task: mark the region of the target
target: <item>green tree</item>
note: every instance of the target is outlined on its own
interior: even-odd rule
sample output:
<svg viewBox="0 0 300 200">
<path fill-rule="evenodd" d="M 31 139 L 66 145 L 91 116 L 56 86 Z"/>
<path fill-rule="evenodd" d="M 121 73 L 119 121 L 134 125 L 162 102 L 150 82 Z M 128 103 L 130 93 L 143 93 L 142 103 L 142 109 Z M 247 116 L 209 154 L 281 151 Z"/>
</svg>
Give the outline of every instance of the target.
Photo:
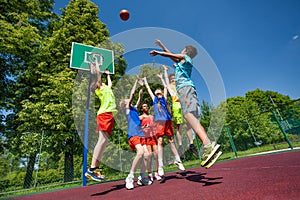
<svg viewBox="0 0 300 200">
<path fill-rule="evenodd" d="M 21 108 L 20 104 L 21 100 L 29 98 L 32 82 L 21 82 L 25 79 L 22 78 L 24 72 L 34 60 L 42 40 L 47 30 L 47 23 L 56 15 L 51 11 L 54 0 L 42 0 L 22 1 L 12 0 L 10 1 L 2 1 L 0 7 L 0 21 L 1 33 L 0 38 L 1 42 L 0 47 L 0 62 L 2 67 L 0 71 L 1 85 L 1 104 L 0 106 L 1 112 L 4 110 L 12 112 L 6 118 L 2 118 L 5 120 L 5 130 L 3 131 L 5 142 L 5 148 L 12 152 L 21 156 L 19 145 L 20 138 L 16 129 L 19 123 L 15 120 L 18 113 Z M 30 181 L 24 183 L 24 187 L 27 188 Z M 29 157 L 36 159 L 34 154 Z M 24 87 L 18 87 L 23 84 Z M 31 161 L 28 163 L 35 163 Z"/>
<path fill-rule="evenodd" d="M 69 64 L 70 54 L 72 42 L 77 42 L 102 48 L 106 47 L 114 50 L 121 51 L 120 45 L 116 44 L 112 44 L 109 40 L 109 33 L 105 26 L 98 18 L 98 8 L 94 3 L 84 0 L 71 0 L 62 14 L 59 20 L 52 23 L 52 33 L 43 41 L 39 54 L 37 55 L 38 61 L 35 65 L 30 65 L 24 76 L 29 79 L 36 77 L 39 84 L 32 88 L 34 93 L 27 99 L 22 102 L 23 110 L 20 112 L 19 119 L 22 123 L 19 127 L 20 132 L 33 127 L 42 130 L 47 130 L 46 135 L 48 143 L 47 146 L 51 147 L 52 155 L 58 155 L 64 151 L 64 182 L 73 180 L 74 172 L 74 154 L 82 154 L 82 144 L 77 134 L 74 122 L 72 104 L 72 96 L 74 84 L 74 80 L 78 71 L 70 69 Z M 116 75 L 125 71 L 125 66 L 121 66 L 125 63 L 121 57 L 116 57 L 116 63 L 119 68 L 116 68 Z M 83 77 L 90 78 L 86 73 L 81 73 Z M 51 157 L 56 160 L 58 164 L 59 158 Z M 121 52 L 116 52 L 115 55 L 121 55 Z M 36 117 L 36 120 L 31 119 Z"/>
</svg>

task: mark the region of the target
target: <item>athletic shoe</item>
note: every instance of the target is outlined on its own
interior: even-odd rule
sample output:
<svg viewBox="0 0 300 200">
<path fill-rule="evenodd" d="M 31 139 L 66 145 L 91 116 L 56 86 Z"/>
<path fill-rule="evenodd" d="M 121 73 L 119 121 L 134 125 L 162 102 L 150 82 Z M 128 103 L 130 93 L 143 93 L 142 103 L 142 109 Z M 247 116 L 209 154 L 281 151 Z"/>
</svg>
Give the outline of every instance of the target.
<svg viewBox="0 0 300 200">
<path fill-rule="evenodd" d="M 134 177 L 130 175 L 128 175 L 125 181 L 126 183 L 126 185 L 125 185 L 128 190 L 130 190 L 134 188 L 134 183 L 133 185 L 134 181 Z"/>
<path fill-rule="evenodd" d="M 182 163 L 181 161 L 175 161 L 174 163 L 180 170 L 184 171 L 185 169 L 185 168 Z"/>
<path fill-rule="evenodd" d="M 153 175 L 151 174 L 148 175 L 149 181 L 150 179 L 153 183 L 154 178 L 153 180 Z"/>
<path fill-rule="evenodd" d="M 164 176 L 164 172 L 163 167 L 158 167 L 158 175 L 160 176 Z"/>
<path fill-rule="evenodd" d="M 105 180 L 105 176 L 101 174 L 101 172 L 99 168 L 97 169 L 96 169 L 92 171 L 89 170 L 89 168 L 85 174 L 86 177 L 92 180 L 100 182 L 104 180 Z"/>
<path fill-rule="evenodd" d="M 137 184 L 141 186 L 147 186 L 152 184 L 152 181 L 144 177 L 143 179 L 140 175 L 138 178 Z"/>
<path fill-rule="evenodd" d="M 189 151 L 193 153 L 195 156 L 199 157 L 199 155 L 198 151 L 194 145 L 195 144 L 190 144 L 189 149 Z"/>
<path fill-rule="evenodd" d="M 203 151 L 201 166 L 205 166 L 212 156 L 217 152 L 220 147 L 220 145 L 215 143 L 215 142 L 210 143 L 212 144 L 206 145 L 204 146 Z"/>
<path fill-rule="evenodd" d="M 156 172 L 155 173 L 155 178 L 158 182 L 159 181 L 163 178 Z"/>
</svg>

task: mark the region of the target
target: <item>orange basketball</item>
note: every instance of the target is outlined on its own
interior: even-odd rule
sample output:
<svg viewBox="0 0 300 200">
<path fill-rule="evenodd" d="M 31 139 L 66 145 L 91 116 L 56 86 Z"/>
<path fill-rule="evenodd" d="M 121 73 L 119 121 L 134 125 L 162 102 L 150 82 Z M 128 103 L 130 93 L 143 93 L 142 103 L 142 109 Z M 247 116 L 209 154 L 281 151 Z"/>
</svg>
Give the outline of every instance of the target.
<svg viewBox="0 0 300 200">
<path fill-rule="evenodd" d="M 130 14 L 129 14 L 128 10 L 123 9 L 123 10 L 120 11 L 120 18 L 125 21 L 129 19 Z"/>
</svg>

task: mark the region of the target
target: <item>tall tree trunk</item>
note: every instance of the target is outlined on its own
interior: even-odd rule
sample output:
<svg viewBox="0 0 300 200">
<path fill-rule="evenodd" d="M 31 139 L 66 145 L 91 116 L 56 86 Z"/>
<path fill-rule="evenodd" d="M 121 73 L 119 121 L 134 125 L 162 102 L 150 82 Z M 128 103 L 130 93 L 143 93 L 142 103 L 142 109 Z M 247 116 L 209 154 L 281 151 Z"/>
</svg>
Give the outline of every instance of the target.
<svg viewBox="0 0 300 200">
<path fill-rule="evenodd" d="M 33 155 L 30 155 L 28 164 L 26 173 L 23 185 L 23 188 L 26 189 L 30 188 L 32 181 L 33 177 L 32 177 L 34 169 L 35 160 L 36 158 L 36 154 L 31 154 Z"/>
</svg>

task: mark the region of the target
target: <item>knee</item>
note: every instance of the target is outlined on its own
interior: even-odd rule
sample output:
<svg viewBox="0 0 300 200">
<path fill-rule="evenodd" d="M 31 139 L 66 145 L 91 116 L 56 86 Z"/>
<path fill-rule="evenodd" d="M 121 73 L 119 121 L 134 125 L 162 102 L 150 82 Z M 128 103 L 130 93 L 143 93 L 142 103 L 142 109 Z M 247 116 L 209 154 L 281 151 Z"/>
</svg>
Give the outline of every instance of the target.
<svg viewBox="0 0 300 200">
<path fill-rule="evenodd" d="M 137 152 L 136 157 L 140 159 L 141 158 L 145 155 L 144 154 L 143 152 Z"/>
<path fill-rule="evenodd" d="M 144 158 L 148 160 L 149 159 L 151 159 L 151 154 L 149 152 L 145 152 L 144 154 Z"/>
<path fill-rule="evenodd" d="M 168 137 L 169 143 L 174 143 L 174 141 L 173 137 L 169 137 L 169 139 Z"/>
<path fill-rule="evenodd" d="M 162 145 L 163 143 L 163 137 L 159 137 L 157 140 L 158 145 Z"/>
</svg>

